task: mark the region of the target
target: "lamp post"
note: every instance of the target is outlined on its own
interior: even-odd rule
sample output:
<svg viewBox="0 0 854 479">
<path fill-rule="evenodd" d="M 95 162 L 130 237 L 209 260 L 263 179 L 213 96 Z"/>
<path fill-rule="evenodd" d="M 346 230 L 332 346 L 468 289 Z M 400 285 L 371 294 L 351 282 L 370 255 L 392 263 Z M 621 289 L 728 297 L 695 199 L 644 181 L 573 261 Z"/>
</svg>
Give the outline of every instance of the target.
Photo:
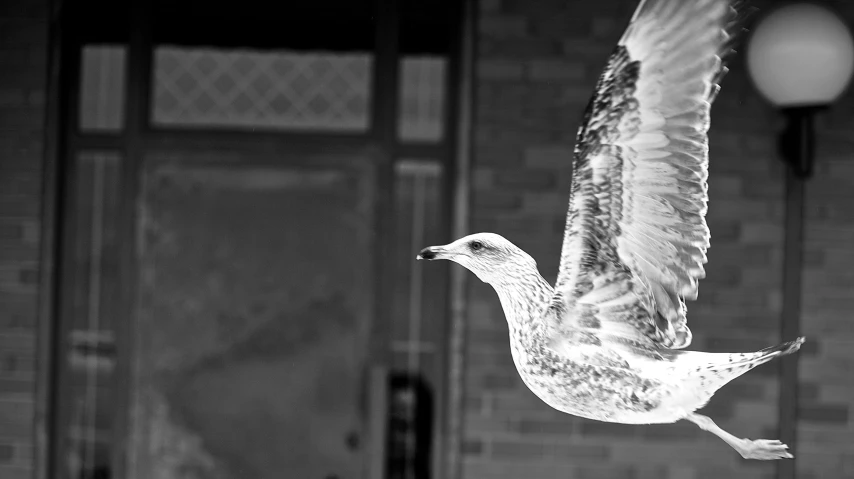
<svg viewBox="0 0 854 479">
<path fill-rule="evenodd" d="M 781 324 L 781 336 L 786 340 L 800 336 L 800 314 L 804 195 L 804 183 L 812 174 L 814 147 L 813 119 L 816 113 L 828 107 L 845 91 L 854 70 L 854 45 L 850 31 L 837 15 L 822 6 L 810 3 L 792 3 L 773 10 L 756 24 L 747 46 L 747 67 L 754 84 L 763 97 L 781 110 L 786 120 L 786 127 L 781 133 L 778 146 L 781 159 L 786 163 L 785 182 L 786 209 L 784 255 L 783 300 Z M 783 359 L 781 363 L 779 423 L 781 441 L 789 445 L 796 457 L 798 354 Z M 793 461 L 778 461 L 778 478 L 794 479 L 796 469 Z"/>
</svg>

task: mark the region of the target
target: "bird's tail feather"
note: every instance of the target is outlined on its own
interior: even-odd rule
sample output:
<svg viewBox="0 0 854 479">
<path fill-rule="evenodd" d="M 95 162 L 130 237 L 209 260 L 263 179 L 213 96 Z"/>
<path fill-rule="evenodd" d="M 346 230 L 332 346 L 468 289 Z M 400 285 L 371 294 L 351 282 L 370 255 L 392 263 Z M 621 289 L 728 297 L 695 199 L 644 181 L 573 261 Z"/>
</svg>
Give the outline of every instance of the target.
<svg viewBox="0 0 854 479">
<path fill-rule="evenodd" d="M 742 368 L 746 371 L 772 360 L 777 357 L 791 354 L 798 351 L 805 340 L 805 337 L 800 337 L 795 340 L 787 342 L 751 353 L 733 353 L 728 355 L 728 361 L 725 362 L 721 361 L 709 365 L 709 369 L 716 370 Z"/>
<path fill-rule="evenodd" d="M 758 366 L 780 356 L 796 352 L 804 342 L 804 337 L 751 353 L 714 353 L 683 351 L 678 351 L 677 355 L 682 356 L 683 366 L 688 366 L 691 370 L 686 383 L 691 392 L 686 400 L 686 409 L 695 410 L 704 407 L 715 392 L 731 381 Z"/>
<path fill-rule="evenodd" d="M 774 357 L 791 354 L 798 351 L 803 343 L 805 342 L 805 337 L 801 336 L 795 340 L 787 342 L 758 351 L 757 353 L 761 353 L 770 356 L 769 360 Z"/>
</svg>

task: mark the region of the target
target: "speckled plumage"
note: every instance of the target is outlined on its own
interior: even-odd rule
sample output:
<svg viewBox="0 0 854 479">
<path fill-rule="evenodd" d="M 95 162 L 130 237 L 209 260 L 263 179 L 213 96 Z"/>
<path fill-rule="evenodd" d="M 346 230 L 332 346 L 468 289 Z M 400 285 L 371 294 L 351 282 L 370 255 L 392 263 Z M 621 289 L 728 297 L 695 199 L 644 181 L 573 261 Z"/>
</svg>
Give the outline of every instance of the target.
<svg viewBox="0 0 854 479">
<path fill-rule="evenodd" d="M 489 232 L 469 235 L 448 245 L 424 248 L 418 258 L 451 260 L 464 266 L 496 289 L 509 325 L 511 353 L 522 380 L 543 401 L 560 411 L 594 420 L 632 424 L 671 423 L 685 418 L 721 438 L 746 458 L 771 460 L 791 456 L 779 441 L 739 439 L 720 429 L 707 417 L 696 414 L 720 387 L 756 366 L 781 355 L 797 351 L 804 338 L 753 353 L 708 353 L 682 350 L 691 344 L 686 301 L 696 300 L 710 237 L 706 222 L 709 112 L 726 69 L 723 64 L 741 15 L 727 0 L 642 0 L 601 76 L 580 127 L 573 159 L 573 176 L 558 277 L 554 289 L 540 276 L 533 258 L 504 238 Z"/>
</svg>

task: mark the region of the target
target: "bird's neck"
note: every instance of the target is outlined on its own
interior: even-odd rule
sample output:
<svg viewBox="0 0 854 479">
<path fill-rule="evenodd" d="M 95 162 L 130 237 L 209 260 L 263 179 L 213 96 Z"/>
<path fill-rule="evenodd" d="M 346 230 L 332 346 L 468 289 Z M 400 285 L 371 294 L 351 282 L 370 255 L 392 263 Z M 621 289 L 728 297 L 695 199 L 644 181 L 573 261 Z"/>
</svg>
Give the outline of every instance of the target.
<svg viewBox="0 0 854 479">
<path fill-rule="evenodd" d="M 502 283 L 492 284 L 498 295 L 507 320 L 510 332 L 511 342 L 526 348 L 531 346 L 543 333 L 543 314 L 553 295 L 553 287 L 536 271 L 532 271 L 515 278 L 506 278 Z"/>
</svg>

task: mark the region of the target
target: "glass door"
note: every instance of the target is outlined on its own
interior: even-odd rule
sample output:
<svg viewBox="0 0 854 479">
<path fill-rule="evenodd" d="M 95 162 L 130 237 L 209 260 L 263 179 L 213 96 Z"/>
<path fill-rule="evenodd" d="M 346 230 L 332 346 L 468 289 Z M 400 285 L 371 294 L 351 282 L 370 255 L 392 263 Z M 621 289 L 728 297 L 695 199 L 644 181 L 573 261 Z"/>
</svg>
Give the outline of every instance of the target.
<svg viewBox="0 0 854 479">
<path fill-rule="evenodd" d="M 332 159 L 315 154 L 296 158 L 255 158 L 248 154 L 174 150 L 146 155 L 138 213 L 139 251 L 137 315 L 133 326 L 129 478 L 359 478 L 364 465 L 365 426 L 360 409 L 371 331 L 375 257 L 373 168 L 370 160 L 356 153 Z"/>
<path fill-rule="evenodd" d="M 412 256 L 417 247 L 447 239 L 455 135 L 456 3 L 444 0 L 427 6 L 381 0 L 294 2 L 164 0 L 120 3 L 103 0 L 76 0 L 63 10 L 62 107 L 63 123 L 59 301 L 56 328 L 56 391 L 53 410 L 51 478 L 323 478 L 440 477 L 445 440 L 446 312 L 447 268 L 440 265 L 423 272 Z M 114 22 L 100 22 L 90 11 L 107 12 Z"/>
</svg>

